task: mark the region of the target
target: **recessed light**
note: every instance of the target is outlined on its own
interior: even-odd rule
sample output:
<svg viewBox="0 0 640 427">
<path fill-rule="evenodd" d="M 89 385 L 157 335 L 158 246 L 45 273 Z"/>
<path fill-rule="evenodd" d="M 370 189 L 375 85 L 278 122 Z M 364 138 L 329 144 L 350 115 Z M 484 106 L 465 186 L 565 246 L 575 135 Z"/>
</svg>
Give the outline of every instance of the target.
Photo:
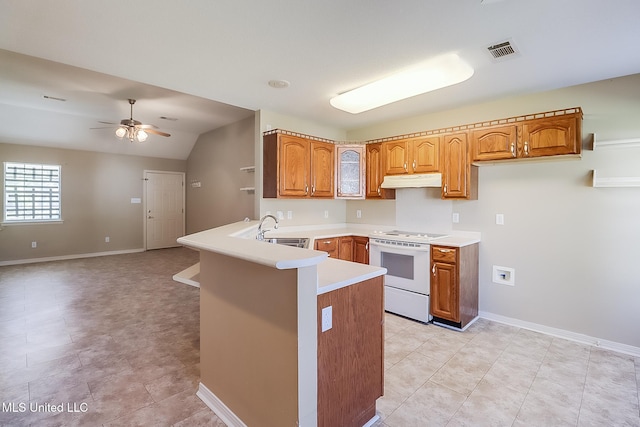
<svg viewBox="0 0 640 427">
<path fill-rule="evenodd" d="M 431 59 L 415 67 L 405 70 L 336 96 L 330 100 L 330 104 L 338 109 L 355 114 L 369 110 L 404 99 L 459 83 L 469 79 L 474 73 L 474 69 L 465 62 L 455 53 L 449 53 Z"/>
<path fill-rule="evenodd" d="M 270 80 L 268 83 L 268 85 L 274 88 L 280 89 L 289 87 L 290 83 L 288 81 L 284 80 Z"/>
</svg>

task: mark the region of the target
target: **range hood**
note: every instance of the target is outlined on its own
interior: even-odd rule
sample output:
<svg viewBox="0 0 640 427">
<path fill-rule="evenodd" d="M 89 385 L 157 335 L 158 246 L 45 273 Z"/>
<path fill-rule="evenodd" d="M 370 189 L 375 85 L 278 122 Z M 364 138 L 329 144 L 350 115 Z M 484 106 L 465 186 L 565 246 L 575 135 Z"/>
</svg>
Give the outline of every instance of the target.
<svg viewBox="0 0 640 427">
<path fill-rule="evenodd" d="M 442 183 L 442 177 L 441 173 L 427 173 L 425 174 L 390 175 L 385 176 L 381 186 L 383 188 L 395 189 L 398 188 L 411 188 L 434 187 L 441 187 Z"/>
</svg>

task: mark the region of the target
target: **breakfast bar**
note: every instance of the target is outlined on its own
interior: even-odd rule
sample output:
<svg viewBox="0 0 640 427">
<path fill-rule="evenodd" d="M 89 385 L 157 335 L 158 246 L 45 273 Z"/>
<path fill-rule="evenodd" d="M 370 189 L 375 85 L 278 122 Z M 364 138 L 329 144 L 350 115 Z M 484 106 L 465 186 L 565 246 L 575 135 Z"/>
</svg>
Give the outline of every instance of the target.
<svg viewBox="0 0 640 427">
<path fill-rule="evenodd" d="M 258 221 L 248 221 L 231 224 L 180 238 L 179 243 L 200 251 L 200 343 L 201 371 L 198 395 L 228 426 L 318 426 L 339 425 L 359 427 L 376 421 L 375 401 L 383 393 L 383 278 L 387 269 L 328 258 L 325 252 L 269 243 L 256 240 Z"/>
</svg>

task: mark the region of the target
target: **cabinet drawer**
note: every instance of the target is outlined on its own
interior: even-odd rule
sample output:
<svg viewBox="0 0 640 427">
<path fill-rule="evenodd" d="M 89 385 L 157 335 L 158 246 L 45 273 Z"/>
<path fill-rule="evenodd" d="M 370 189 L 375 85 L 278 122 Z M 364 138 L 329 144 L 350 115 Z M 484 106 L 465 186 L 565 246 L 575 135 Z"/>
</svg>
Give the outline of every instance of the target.
<svg viewBox="0 0 640 427">
<path fill-rule="evenodd" d="M 334 237 L 332 238 L 327 238 L 317 239 L 315 242 L 315 249 L 318 250 L 328 252 L 330 256 L 337 258 L 338 252 L 338 247 L 339 237 Z"/>
<path fill-rule="evenodd" d="M 450 263 L 456 263 L 457 255 L 457 248 L 440 246 L 432 246 L 432 260 L 435 261 Z"/>
</svg>

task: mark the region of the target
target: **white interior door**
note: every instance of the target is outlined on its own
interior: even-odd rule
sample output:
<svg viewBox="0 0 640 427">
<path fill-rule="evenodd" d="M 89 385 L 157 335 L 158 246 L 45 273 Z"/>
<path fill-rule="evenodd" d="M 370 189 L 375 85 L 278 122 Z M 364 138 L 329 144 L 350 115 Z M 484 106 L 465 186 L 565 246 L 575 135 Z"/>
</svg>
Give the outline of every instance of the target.
<svg viewBox="0 0 640 427">
<path fill-rule="evenodd" d="M 146 201 L 145 205 L 146 211 L 145 216 L 146 220 L 146 249 L 155 249 L 179 246 L 176 240 L 184 235 L 185 224 L 184 205 L 184 173 L 168 172 L 155 172 L 145 171 Z"/>
</svg>

